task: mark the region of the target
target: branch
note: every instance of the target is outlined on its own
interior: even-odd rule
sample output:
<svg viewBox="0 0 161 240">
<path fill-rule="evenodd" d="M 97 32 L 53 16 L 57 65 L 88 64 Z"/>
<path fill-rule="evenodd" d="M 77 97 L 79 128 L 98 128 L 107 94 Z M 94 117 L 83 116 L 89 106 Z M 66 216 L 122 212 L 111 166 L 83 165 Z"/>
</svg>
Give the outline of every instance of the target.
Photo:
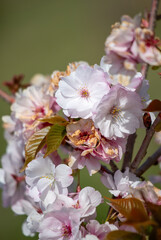
<svg viewBox="0 0 161 240">
<path fill-rule="evenodd" d="M 110 161 L 110 163 L 109 163 L 113 172 L 115 172 L 119 169 L 118 168 L 114 162 L 115 161 Z"/>
<path fill-rule="evenodd" d="M 0 97 L 5 100 L 5 101 L 9 103 L 13 103 L 15 101 L 14 97 L 12 97 L 6 93 L 2 90 L 0 88 Z"/>
<path fill-rule="evenodd" d="M 136 137 L 137 137 L 136 133 L 132 134 L 128 137 L 126 148 L 126 152 L 125 152 L 123 161 L 122 170 L 123 172 L 125 169 L 125 168 L 130 166 L 130 164 L 132 157 L 134 146 Z"/>
<path fill-rule="evenodd" d="M 161 147 L 158 148 L 158 149 L 152 156 L 148 157 L 148 159 L 143 163 L 139 169 L 137 169 L 136 174 L 139 178 L 146 170 L 148 170 L 152 165 L 156 165 L 154 164 L 158 163 L 158 159 L 161 155 Z"/>
<path fill-rule="evenodd" d="M 107 168 L 106 166 L 102 165 L 101 164 L 101 170 L 100 168 L 99 172 L 101 175 L 104 171 L 105 172 L 109 174 L 112 174 L 113 175 L 112 171 Z"/>
<path fill-rule="evenodd" d="M 139 165 L 142 160 L 146 154 L 147 153 L 147 149 L 153 136 L 155 132 L 155 128 L 161 120 L 160 115 L 159 117 L 159 114 L 153 123 L 150 129 L 146 131 L 146 136 L 145 136 L 140 148 L 134 160 L 131 165 L 130 170 L 131 168 L 131 172 L 135 172 L 135 170 Z"/>
<path fill-rule="evenodd" d="M 152 0 L 151 10 L 150 14 L 149 27 L 150 30 L 154 31 L 156 21 L 158 6 L 159 8 L 159 0 Z"/>
</svg>

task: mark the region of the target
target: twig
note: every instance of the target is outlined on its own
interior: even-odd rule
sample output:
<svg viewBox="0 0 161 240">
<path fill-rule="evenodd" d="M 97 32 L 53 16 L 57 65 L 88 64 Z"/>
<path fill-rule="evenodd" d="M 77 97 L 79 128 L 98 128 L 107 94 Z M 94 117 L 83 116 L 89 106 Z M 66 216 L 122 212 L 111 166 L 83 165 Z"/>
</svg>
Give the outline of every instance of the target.
<svg viewBox="0 0 161 240">
<path fill-rule="evenodd" d="M 118 168 L 114 162 L 113 161 L 109 161 L 111 162 L 109 163 L 113 172 L 115 172 L 119 169 Z"/>
<path fill-rule="evenodd" d="M 158 115 L 154 122 L 149 130 L 147 130 L 146 135 L 144 138 L 144 139 L 138 152 L 134 160 L 131 165 L 130 170 L 131 168 L 131 172 L 135 172 L 136 169 L 139 165 L 142 160 L 146 154 L 147 153 L 147 149 L 153 136 L 155 132 L 155 128 L 160 121 L 161 123 L 161 119 L 159 115 Z"/>
<path fill-rule="evenodd" d="M 14 97 L 11 96 L 6 93 L 2 90 L 0 88 L 0 97 L 9 103 L 13 103 L 15 101 Z"/>
<path fill-rule="evenodd" d="M 156 21 L 158 6 L 159 8 L 159 0 L 152 0 L 151 10 L 150 14 L 149 27 L 150 30 L 154 31 Z"/>
<path fill-rule="evenodd" d="M 158 161 L 158 159 L 161 155 L 161 147 L 158 148 L 158 149 L 152 156 L 148 157 L 148 159 L 143 163 L 139 169 L 137 169 L 136 174 L 136 175 L 140 177 L 141 175 L 153 165 L 155 165 Z"/>
<path fill-rule="evenodd" d="M 123 172 L 125 169 L 125 168 L 130 166 L 130 164 L 132 157 L 134 146 L 136 137 L 137 137 L 136 133 L 132 134 L 128 137 L 126 148 L 126 152 L 125 152 L 123 161 L 122 170 Z"/>
<path fill-rule="evenodd" d="M 101 170 L 100 168 L 99 172 L 101 175 L 104 171 L 105 172 L 109 174 L 113 174 L 111 170 L 109 170 L 106 166 L 102 165 L 101 166 Z"/>
</svg>

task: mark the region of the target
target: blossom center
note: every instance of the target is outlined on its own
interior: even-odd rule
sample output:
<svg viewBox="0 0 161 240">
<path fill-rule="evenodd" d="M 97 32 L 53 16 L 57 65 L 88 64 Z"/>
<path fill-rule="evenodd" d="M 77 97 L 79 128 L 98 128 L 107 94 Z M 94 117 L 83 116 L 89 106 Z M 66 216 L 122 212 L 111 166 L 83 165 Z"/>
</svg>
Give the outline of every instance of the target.
<svg viewBox="0 0 161 240">
<path fill-rule="evenodd" d="M 110 114 L 111 114 L 113 119 L 117 119 L 119 115 L 119 114 L 121 111 L 121 109 L 120 109 L 115 106 L 111 109 Z"/>
<path fill-rule="evenodd" d="M 88 98 L 89 96 L 89 92 L 87 88 L 82 88 L 80 92 L 81 97 L 84 98 Z"/>
<path fill-rule="evenodd" d="M 65 225 L 63 225 L 62 228 L 62 232 L 64 237 L 68 237 L 71 236 L 72 232 L 71 230 L 71 226 Z"/>
</svg>

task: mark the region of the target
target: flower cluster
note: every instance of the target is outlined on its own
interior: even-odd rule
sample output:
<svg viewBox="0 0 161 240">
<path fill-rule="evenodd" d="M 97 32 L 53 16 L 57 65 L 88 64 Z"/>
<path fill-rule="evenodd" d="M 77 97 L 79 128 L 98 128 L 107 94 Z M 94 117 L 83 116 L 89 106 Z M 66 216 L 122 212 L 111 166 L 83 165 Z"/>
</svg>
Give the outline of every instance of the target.
<svg viewBox="0 0 161 240">
<path fill-rule="evenodd" d="M 82 61 L 69 64 L 65 72 L 54 71 L 51 76 L 35 75 L 28 86 L 24 89 L 19 89 L 11 106 L 11 116 L 3 116 L 6 142 L 8 143 L 6 153 L 2 158 L 2 167 L 0 171 L 0 185 L 3 190 L 3 203 L 4 207 L 10 206 L 17 215 L 28 215 L 22 227 L 24 235 L 33 236 L 38 232 L 40 240 L 63 240 L 67 239 L 74 240 L 80 239 L 89 240 L 104 240 L 107 234 L 121 229 L 131 231 L 131 226 L 122 227 L 120 222 L 124 223 L 126 218 L 130 217 L 118 210 L 117 205 L 112 206 L 119 212 L 118 218 L 116 212 L 111 215 L 111 209 L 106 222 L 100 224 L 96 218 L 96 208 L 104 202 L 100 192 L 89 186 L 81 188 L 79 173 L 80 169 L 87 168 L 90 176 L 98 172 L 101 174 L 101 181 L 113 196 L 117 199 L 126 200 L 136 198 L 160 205 L 161 194 L 151 183 L 143 182 L 127 167 L 122 171 L 118 170 L 114 162 L 120 162 L 127 146 L 127 140 L 139 128 L 144 128 L 143 119 L 144 110 L 148 105 L 150 101 L 148 93 L 149 82 L 142 73 L 136 71 L 136 64 L 143 63 L 157 66 L 161 65 L 161 54 L 158 48 L 159 42 L 141 19 L 139 14 L 133 19 L 127 16 L 123 16 L 120 24 L 115 24 L 110 35 L 106 40 L 105 45 L 106 56 L 102 57 L 100 64 L 91 66 L 87 63 Z M 65 160 L 58 150 L 59 146 L 66 155 Z M 114 171 L 108 170 L 109 166 L 115 167 Z M 78 176 L 78 183 L 76 183 L 74 176 Z M 132 232 L 139 232 L 133 227 Z"/>
</svg>

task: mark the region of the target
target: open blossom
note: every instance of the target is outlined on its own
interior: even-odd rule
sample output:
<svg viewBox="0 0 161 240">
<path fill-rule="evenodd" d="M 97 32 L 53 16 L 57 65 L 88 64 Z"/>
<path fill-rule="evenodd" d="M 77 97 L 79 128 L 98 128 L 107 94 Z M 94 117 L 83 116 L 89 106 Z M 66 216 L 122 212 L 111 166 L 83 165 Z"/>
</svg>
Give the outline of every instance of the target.
<svg viewBox="0 0 161 240">
<path fill-rule="evenodd" d="M 120 196 L 125 197 L 129 194 L 131 193 L 131 189 L 133 186 L 134 190 L 138 184 L 139 186 L 140 180 L 140 179 L 134 175 L 135 174 L 129 172 L 129 168 L 126 168 L 126 171 L 123 173 L 119 170 L 116 171 L 114 175 L 114 178 L 111 174 L 103 173 L 102 177 L 101 175 L 101 180 L 104 185 L 109 189 L 111 189 L 108 191 L 116 197 Z"/>
<path fill-rule="evenodd" d="M 160 49 L 157 49 L 160 47 L 161 43 L 159 39 L 155 38 L 154 33 L 149 29 L 143 28 L 137 28 L 135 32 L 135 41 L 134 41 L 132 46 L 131 47 L 131 51 L 135 57 L 140 61 L 138 62 L 145 62 L 151 65 L 157 66 L 161 65 L 161 54 Z"/>
<path fill-rule="evenodd" d="M 77 209 L 80 213 L 81 214 L 81 218 L 87 218 L 93 216 L 95 217 L 96 213 L 96 207 L 101 203 L 102 199 L 102 197 L 100 193 L 93 188 L 91 187 L 84 187 L 74 199 L 74 202 L 73 207 Z"/>
<path fill-rule="evenodd" d="M 61 210 L 55 211 L 45 214 L 44 218 L 40 224 L 38 232 L 39 232 L 39 239 L 42 240 L 65 240 L 67 239 L 72 240 L 81 239 L 81 232 L 79 231 L 79 227 L 81 223 L 80 220 L 80 216 L 79 212 L 75 209 L 71 208 L 62 208 Z"/>
<path fill-rule="evenodd" d="M 55 98 L 50 96 L 45 93 L 45 88 L 42 86 L 38 86 L 34 85 L 36 86 L 31 86 L 24 90 L 17 93 L 15 102 L 11 105 L 11 109 L 13 114 L 15 118 L 21 121 L 23 125 L 23 130 L 25 133 L 25 137 L 28 137 L 27 138 L 32 134 L 34 129 L 39 125 L 41 126 L 40 122 L 36 120 L 38 120 L 41 118 L 45 117 L 49 117 L 59 110 L 60 109 L 58 105 L 56 104 L 55 99 Z"/>
<path fill-rule="evenodd" d="M 102 135 L 108 138 L 124 137 L 135 132 L 138 127 L 139 129 L 142 115 L 142 110 L 141 112 L 142 107 L 141 100 L 138 94 L 134 92 L 128 90 L 118 85 L 117 85 L 113 87 L 112 87 L 109 93 L 106 95 L 104 97 L 100 103 L 97 107 L 93 119 L 95 126 L 100 129 Z"/>
<path fill-rule="evenodd" d="M 105 72 L 107 72 L 108 73 L 110 77 L 108 80 L 113 85 L 120 84 L 130 90 L 134 91 L 138 89 L 141 85 L 143 81 L 143 77 L 141 73 L 140 72 L 136 72 L 136 70 L 133 65 L 133 63 L 128 60 L 125 60 L 113 53 L 110 54 L 110 55 L 102 57 L 100 64 L 101 68 L 103 68 Z M 113 60 L 111 63 L 111 58 L 113 58 Z"/>
<path fill-rule="evenodd" d="M 98 131 L 95 127 L 93 121 L 90 119 L 82 119 L 69 124 L 68 124 L 66 129 L 67 131 L 67 137 L 68 137 L 70 141 L 68 142 L 70 143 L 75 147 L 77 147 L 84 150 L 87 149 L 95 148 L 97 145 L 100 139 L 100 135 Z"/>
<path fill-rule="evenodd" d="M 67 136 L 69 139 L 68 143 L 69 143 L 75 148 L 77 148 L 82 150 L 81 156 L 84 157 L 90 154 L 95 157 L 100 159 L 101 160 L 109 163 L 110 160 L 120 161 L 121 158 L 124 151 L 124 147 L 126 143 L 126 140 L 122 139 L 122 138 L 114 140 L 107 139 L 101 136 L 101 135 L 98 130 L 94 126 L 94 122 L 90 119 L 82 119 L 75 122 L 71 123 L 67 126 Z"/>
<path fill-rule="evenodd" d="M 82 151 L 78 150 L 75 151 L 71 152 L 71 153 L 68 160 L 68 165 L 73 169 L 81 169 L 85 167 L 86 166 L 88 171 L 91 177 L 92 174 L 94 174 L 99 171 L 101 167 L 101 163 L 99 162 L 99 158 L 97 157 L 95 157 L 90 154 L 89 154 L 86 156 L 81 156 Z"/>
<path fill-rule="evenodd" d="M 97 105 L 105 94 L 109 92 L 110 87 L 106 80 L 106 75 L 103 70 L 99 69 L 97 69 L 87 66 L 83 65 L 80 65 L 77 69 L 68 76 L 67 77 L 63 77 L 61 81 L 59 83 L 59 87 L 56 93 L 57 102 L 63 109 L 64 114 L 73 118 L 77 118 L 80 117 L 86 119 L 91 117 L 92 115 L 93 108 Z"/>
<path fill-rule="evenodd" d="M 24 163 L 24 158 L 22 152 L 22 147 L 24 146 L 17 144 L 19 143 L 15 141 L 11 141 L 13 142 L 10 142 L 7 148 L 7 152 L 4 156 L 3 154 L 1 161 L 2 165 L 2 169 L 0 169 L 0 184 L 3 189 L 3 203 L 4 207 L 12 206 L 16 204 L 19 200 L 24 198 L 25 192 L 25 178 L 23 173 L 19 173 L 19 172 L 22 167 Z"/>
<path fill-rule="evenodd" d="M 88 238 L 86 237 L 91 235 L 90 234 L 93 236 L 97 237 L 96 239 L 103 240 L 104 240 L 106 235 L 111 231 L 115 230 L 119 230 L 118 229 L 114 224 L 110 224 L 107 222 L 104 224 L 100 224 L 98 221 L 94 220 L 90 220 L 90 222 L 86 225 L 86 229 L 85 233 L 87 234 L 85 239 L 89 239 L 90 240 L 90 238 Z M 93 238 L 91 237 L 91 240 L 93 239 L 93 240 L 96 238 Z"/>
<path fill-rule="evenodd" d="M 117 23 L 112 26 L 112 31 L 110 35 L 106 40 L 105 45 L 105 49 L 107 53 L 108 56 L 110 50 L 111 51 L 115 52 L 119 55 L 126 58 L 130 58 L 131 56 L 131 52 L 130 54 L 129 49 L 134 39 L 135 30 L 140 24 L 140 19 L 141 21 L 140 15 L 135 16 L 134 19 L 133 19 L 128 16 L 124 15 L 121 19 L 121 23 Z"/>
<path fill-rule="evenodd" d="M 40 156 L 28 164 L 28 165 L 26 169 L 26 181 L 27 183 L 31 188 L 32 189 L 36 186 L 40 195 L 43 200 L 47 197 L 48 192 L 52 191 L 53 192 L 57 194 L 67 194 L 67 187 L 70 186 L 73 181 L 73 177 L 71 176 L 72 172 L 71 168 L 64 164 L 59 164 L 56 168 L 52 161 L 48 157 L 44 159 L 42 156 Z"/>
</svg>

